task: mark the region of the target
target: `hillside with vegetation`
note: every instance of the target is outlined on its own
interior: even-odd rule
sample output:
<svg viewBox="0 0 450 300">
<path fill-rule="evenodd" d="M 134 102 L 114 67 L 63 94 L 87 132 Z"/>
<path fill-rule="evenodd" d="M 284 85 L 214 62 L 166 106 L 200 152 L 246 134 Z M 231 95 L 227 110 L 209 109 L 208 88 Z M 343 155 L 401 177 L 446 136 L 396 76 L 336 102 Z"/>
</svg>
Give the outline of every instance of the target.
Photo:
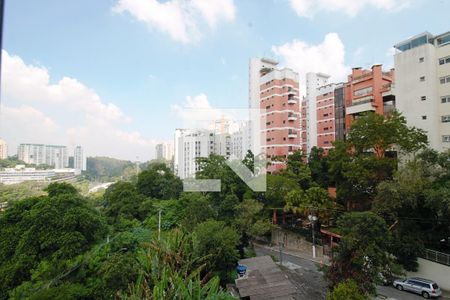
<svg viewBox="0 0 450 300">
<path fill-rule="evenodd" d="M 196 177 L 203 179 L 221 179 L 221 192 L 183 193 L 181 180 L 164 164 L 151 164 L 132 181 L 119 181 L 108 188 L 104 194 L 94 197 L 82 195 L 73 185 L 65 183 L 51 183 L 42 194 L 16 201 L 0 215 L 0 299 L 233 299 L 224 288 L 236 278 L 235 268 L 238 259 L 253 256 L 253 242 L 268 240 L 272 227 L 273 209 L 282 210 L 294 220 L 305 220 L 312 214 L 318 217 L 318 225 L 314 229 L 319 236 L 321 226 L 328 226 L 343 236 L 334 251 L 330 266 L 323 269 L 330 288 L 329 299 L 339 299 L 344 295 L 350 299 L 367 299 L 373 295 L 381 274 L 387 272 L 398 273 L 417 269 L 417 259 L 425 247 L 447 249 L 440 242 L 450 231 L 450 152 L 440 153 L 427 149 L 423 131 L 407 126 L 402 115 L 394 114 L 387 118 L 370 114 L 355 120 L 346 141 L 337 142 L 327 155 L 316 147 L 307 158 L 297 151 L 287 159 L 287 169 L 277 174 L 267 174 L 267 192 L 253 192 L 228 166 L 224 157 L 215 155 L 197 160 L 201 168 Z M 332 199 L 326 190 L 331 186 L 337 187 L 337 199 Z M 250 152 L 243 163 L 253 170 L 253 157 Z M 298 224 L 285 224 L 286 229 L 296 229 Z M 405 157 L 399 165 L 399 154 Z M 125 165 L 118 164 L 116 171 Z"/>
</svg>

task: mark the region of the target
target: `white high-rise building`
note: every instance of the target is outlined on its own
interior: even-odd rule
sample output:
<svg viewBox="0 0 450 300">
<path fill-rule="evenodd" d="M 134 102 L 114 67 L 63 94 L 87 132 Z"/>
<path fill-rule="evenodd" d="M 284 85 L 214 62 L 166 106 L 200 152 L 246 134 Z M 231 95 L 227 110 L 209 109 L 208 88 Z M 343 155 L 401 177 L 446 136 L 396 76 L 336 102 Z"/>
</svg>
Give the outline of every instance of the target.
<svg viewBox="0 0 450 300">
<path fill-rule="evenodd" d="M 309 154 L 312 147 L 317 146 L 317 111 L 316 98 L 318 94 L 317 89 L 322 86 L 326 85 L 330 76 L 326 74 L 320 73 L 314 73 L 310 72 L 306 74 L 306 111 L 305 109 L 306 115 L 301 118 L 306 120 L 306 133 L 307 145 L 306 149 Z"/>
<path fill-rule="evenodd" d="M 86 170 L 86 157 L 85 159 L 83 148 L 80 146 L 76 146 L 74 149 L 74 169 L 79 173 Z"/>
<path fill-rule="evenodd" d="M 176 143 L 177 147 L 175 161 L 176 172 L 179 177 L 183 179 L 185 178 L 194 177 L 196 172 L 200 170 L 196 159 L 200 157 L 207 157 L 212 153 L 214 153 L 215 145 L 215 135 L 213 131 L 209 130 L 194 130 L 176 129 L 177 133 L 175 135 L 177 139 Z"/>
<path fill-rule="evenodd" d="M 396 107 L 405 117 L 409 126 L 414 126 L 422 129 L 427 132 L 430 147 L 438 151 L 443 151 L 450 148 L 450 31 L 443 34 L 435 36 L 427 32 L 412 37 L 395 45 L 396 52 L 394 56 L 395 70 L 395 85 Z"/>
<path fill-rule="evenodd" d="M 171 161 L 173 158 L 173 151 L 172 144 L 168 143 L 160 143 L 155 146 L 156 155 L 156 159 L 161 160 L 163 159 L 167 161 Z"/>
<path fill-rule="evenodd" d="M 235 159 L 241 160 L 245 157 L 248 147 L 247 140 L 247 126 L 241 124 L 236 132 L 230 133 L 228 125 L 224 126 L 215 130 L 197 129 L 176 129 L 175 136 L 175 149 L 174 164 L 175 172 L 181 179 L 185 178 L 194 177 L 196 172 L 201 169 L 197 163 L 197 158 L 202 157 L 209 157 L 210 154 L 216 154 L 232 160 Z"/>
<path fill-rule="evenodd" d="M 23 161 L 28 164 L 33 164 L 37 165 L 46 164 L 52 166 L 56 169 L 60 169 L 68 167 L 68 162 L 67 147 L 65 146 L 52 145 L 36 144 L 20 144 L 18 148 L 18 159 Z"/>
<path fill-rule="evenodd" d="M 0 159 L 7 159 L 8 157 L 8 148 L 6 142 L 4 140 L 0 139 Z"/>
<path fill-rule="evenodd" d="M 260 58 L 256 57 L 254 58 L 250 58 L 249 65 L 249 109 L 260 109 L 261 101 L 261 92 L 260 88 L 261 84 L 261 74 L 262 70 L 270 69 L 271 70 L 275 69 L 278 64 L 278 61 L 268 58 Z M 251 145 L 254 144 L 254 138 L 256 138 L 252 136 L 252 121 L 251 123 L 252 117 L 254 117 L 250 111 L 249 116 L 250 123 L 248 123 L 247 130 L 247 139 L 246 144 L 248 145 L 248 149 L 250 149 L 256 154 L 259 150 L 256 145 Z"/>
<path fill-rule="evenodd" d="M 307 152 L 309 153 L 312 147 L 317 146 L 317 110 L 316 99 L 318 94 L 317 91 L 318 88 L 327 84 L 330 77 L 329 75 L 321 73 L 314 73 L 310 72 L 306 74 L 306 107 L 307 105 L 306 114 L 306 128 Z"/>
<path fill-rule="evenodd" d="M 260 109 L 260 86 L 261 70 L 266 68 L 269 69 L 275 69 L 278 64 L 278 62 L 272 59 L 266 58 L 251 58 L 249 64 L 249 108 Z"/>
</svg>

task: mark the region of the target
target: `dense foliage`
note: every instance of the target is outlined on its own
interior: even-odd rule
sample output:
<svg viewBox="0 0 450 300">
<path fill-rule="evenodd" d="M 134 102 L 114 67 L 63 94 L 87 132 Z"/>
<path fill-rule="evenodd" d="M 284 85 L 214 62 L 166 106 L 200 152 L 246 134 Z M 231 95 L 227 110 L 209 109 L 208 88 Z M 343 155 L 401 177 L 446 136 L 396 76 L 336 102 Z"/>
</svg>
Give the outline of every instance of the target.
<svg viewBox="0 0 450 300">
<path fill-rule="evenodd" d="M 84 174 L 88 180 L 105 182 L 123 179 L 127 179 L 136 174 L 136 165 L 129 161 L 122 160 L 106 157 L 87 157 L 86 166 L 86 171 Z"/>
<path fill-rule="evenodd" d="M 406 270 L 417 269 L 417 258 L 425 247 L 449 252 L 450 212 L 450 152 L 442 153 L 424 149 L 427 140 L 421 130 L 408 127 L 400 114 L 394 113 L 388 117 L 368 114 L 357 119 L 351 127 L 346 141 L 337 141 L 329 152 L 319 148 L 313 148 L 308 158 L 298 151 L 287 157 L 287 168 L 278 174 L 267 174 L 267 192 L 253 192 L 228 166 L 224 157 L 216 155 L 198 159 L 199 169 L 197 179 L 221 179 L 221 192 L 186 193 L 182 191 L 182 183 L 164 163 L 153 162 L 139 167 L 130 162 L 103 158 L 89 158 L 86 178 L 102 181 L 117 181 L 101 195 L 86 195 L 88 187 L 85 180 L 76 184 L 52 183 L 47 188 L 26 183 L 10 187 L 0 186 L 1 197 L 11 204 L 0 216 L 0 299 L 171 299 L 229 299 L 230 295 L 224 291 L 225 285 L 233 281 L 235 262 L 250 253 L 254 240 L 267 240 L 272 227 L 271 218 L 279 212 L 290 217 L 292 229 L 311 226 L 307 216 L 313 215 L 318 218 L 315 231 L 325 225 L 343 237 L 333 252 L 332 265 L 324 272 L 332 290 L 327 299 L 366 299 L 380 280 L 380 274 L 400 272 L 399 264 Z M 243 163 L 252 170 L 256 161 L 249 152 Z M 333 199 L 327 190 L 336 186 L 337 198 Z"/>
</svg>

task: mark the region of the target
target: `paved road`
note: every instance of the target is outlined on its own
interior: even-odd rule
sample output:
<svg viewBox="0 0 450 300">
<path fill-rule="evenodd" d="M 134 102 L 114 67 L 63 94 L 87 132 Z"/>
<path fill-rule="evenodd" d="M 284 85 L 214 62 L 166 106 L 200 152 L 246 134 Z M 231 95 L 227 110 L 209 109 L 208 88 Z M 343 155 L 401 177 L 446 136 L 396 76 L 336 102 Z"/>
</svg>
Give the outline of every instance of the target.
<svg viewBox="0 0 450 300">
<path fill-rule="evenodd" d="M 318 269 L 316 263 L 309 260 L 286 254 L 282 254 L 283 264 L 283 270 L 290 280 L 297 288 L 299 295 L 298 299 L 321 300 L 326 299 L 327 285 L 322 274 Z M 257 256 L 268 255 L 274 255 L 279 261 L 279 251 L 255 246 L 255 249 Z"/>
<path fill-rule="evenodd" d="M 388 298 L 388 299 L 393 300 L 395 299 L 400 300 L 413 300 L 424 299 L 419 295 L 412 293 L 401 291 L 396 290 L 393 286 L 378 286 L 377 289 L 378 294 L 389 297 Z"/>
<path fill-rule="evenodd" d="M 302 267 L 303 268 L 309 269 L 318 272 L 317 264 L 315 262 L 295 256 L 290 255 L 283 252 L 282 257 L 283 261 L 291 262 L 292 263 Z M 280 259 L 280 255 L 279 251 L 274 250 L 261 247 L 255 245 L 255 249 L 257 256 L 268 255 L 272 255 L 277 258 L 278 261 Z"/>
<path fill-rule="evenodd" d="M 291 281 L 296 285 L 304 299 L 324 299 L 327 291 L 327 284 L 323 278 L 323 274 L 319 271 L 317 263 L 309 260 L 283 253 L 282 256 L 284 269 Z M 388 297 L 389 300 L 413 300 L 424 299 L 419 295 L 403 291 L 398 291 L 392 286 L 378 286 L 377 289 L 378 294 Z M 279 260 L 279 251 L 256 246 L 255 249 L 257 256 L 267 255 L 271 255 L 275 257 Z M 386 299 L 380 297 L 376 299 Z"/>
</svg>

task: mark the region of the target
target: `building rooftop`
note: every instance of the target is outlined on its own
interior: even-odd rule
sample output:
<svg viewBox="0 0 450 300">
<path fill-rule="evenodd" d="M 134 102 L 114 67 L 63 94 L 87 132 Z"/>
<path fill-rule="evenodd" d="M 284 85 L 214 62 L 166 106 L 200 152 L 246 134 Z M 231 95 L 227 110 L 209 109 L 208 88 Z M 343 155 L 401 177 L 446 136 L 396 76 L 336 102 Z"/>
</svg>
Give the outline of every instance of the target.
<svg viewBox="0 0 450 300">
<path fill-rule="evenodd" d="M 438 47 L 450 44 L 450 31 L 434 36 L 426 31 L 419 34 L 413 36 L 394 45 L 394 48 L 398 50 L 403 52 L 422 45 L 427 44 L 433 44 Z"/>
<path fill-rule="evenodd" d="M 259 299 L 295 299 L 298 295 L 296 287 L 291 283 L 287 277 L 276 264 L 275 264 L 270 256 L 263 256 L 240 260 L 239 264 L 247 266 L 247 274 L 242 278 L 236 280 L 236 285 L 239 291 L 240 298 L 248 297 L 252 300 Z"/>
</svg>

